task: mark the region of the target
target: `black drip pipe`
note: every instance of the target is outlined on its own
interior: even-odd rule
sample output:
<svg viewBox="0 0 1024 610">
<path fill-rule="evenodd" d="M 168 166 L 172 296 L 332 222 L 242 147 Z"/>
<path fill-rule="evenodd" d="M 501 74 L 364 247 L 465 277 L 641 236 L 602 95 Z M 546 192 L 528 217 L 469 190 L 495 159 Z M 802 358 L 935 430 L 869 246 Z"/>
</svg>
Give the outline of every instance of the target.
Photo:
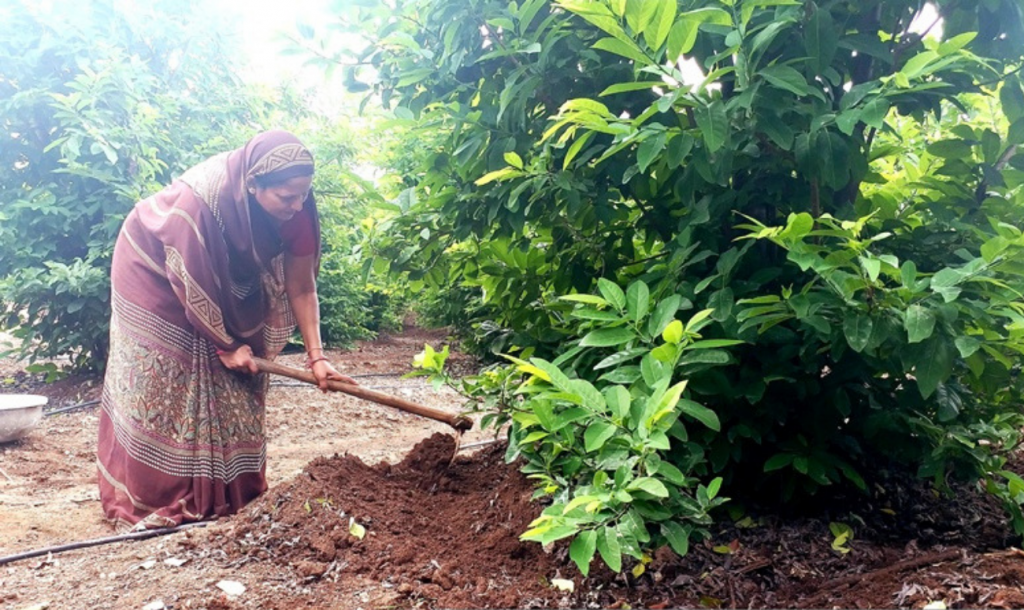
<svg viewBox="0 0 1024 610">
<path fill-rule="evenodd" d="M 0 566 L 21 560 L 79 549 L 103 545 L 130 540 L 141 540 L 165 535 L 197 527 L 205 527 L 208 522 L 191 522 L 172 527 L 146 530 L 113 536 L 75 542 L 28 551 L 0 558 Z"/>
</svg>

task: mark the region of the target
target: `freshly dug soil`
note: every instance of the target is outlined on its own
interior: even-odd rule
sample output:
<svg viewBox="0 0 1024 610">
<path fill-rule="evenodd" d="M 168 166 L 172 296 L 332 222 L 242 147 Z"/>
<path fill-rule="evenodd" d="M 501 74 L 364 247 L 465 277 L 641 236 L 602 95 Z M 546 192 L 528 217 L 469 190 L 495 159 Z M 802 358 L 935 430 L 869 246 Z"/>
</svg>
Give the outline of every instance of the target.
<svg viewBox="0 0 1024 610">
<path fill-rule="evenodd" d="M 417 445 L 400 463 L 369 466 L 350 454 L 317 459 L 296 480 L 271 492 L 234 520 L 233 531 L 225 534 L 231 556 L 287 563 L 316 590 L 321 603 L 331 604 L 332 592 L 354 574 L 374 580 L 394 594 L 385 606 L 445 608 L 573 607 L 615 608 L 722 607 L 917 607 L 943 599 L 952 607 L 1019 607 L 1024 598 L 1018 584 L 1024 581 L 1024 556 L 1017 550 L 1001 550 L 1014 540 L 997 505 L 966 488 L 953 499 L 937 496 L 915 479 L 892 479 L 872 497 L 842 498 L 813 517 L 767 515 L 717 527 L 711 540 L 695 545 L 685 559 L 663 548 L 643 576 L 616 575 L 595 563 L 589 579 L 583 579 L 569 559 L 565 543 L 547 549 L 517 539 L 542 507 L 530 502 L 532 483 L 503 460 L 503 446 L 494 446 L 472 457 L 461 457 L 449 466 L 454 445 L 452 437 L 438 433 Z M 829 521 L 848 522 L 857 532 L 846 553 L 833 549 Z M 570 594 L 550 585 L 554 577 L 573 580 L 577 589 Z M 349 533 L 352 519 L 367 530 L 362 540 Z"/>
<path fill-rule="evenodd" d="M 537 507 L 528 502 L 533 490 L 529 481 L 502 459 L 503 447 L 494 446 L 471 458 L 461 457 L 449 466 L 456 445 L 452 436 L 438 433 L 418 444 L 401 463 L 370 466 L 348 454 L 314 460 L 294 482 L 270 493 L 239 517 L 234 536 L 237 553 L 290 562 L 304 575 L 316 578 L 341 577 L 354 573 L 390 584 L 401 598 L 440 607 L 498 608 L 555 605 L 562 595 L 547 585 L 548 579 L 568 574 L 569 566 L 534 543 L 522 543 L 517 538 L 536 515 Z M 350 533 L 351 519 L 367 530 L 361 541 Z"/>
</svg>

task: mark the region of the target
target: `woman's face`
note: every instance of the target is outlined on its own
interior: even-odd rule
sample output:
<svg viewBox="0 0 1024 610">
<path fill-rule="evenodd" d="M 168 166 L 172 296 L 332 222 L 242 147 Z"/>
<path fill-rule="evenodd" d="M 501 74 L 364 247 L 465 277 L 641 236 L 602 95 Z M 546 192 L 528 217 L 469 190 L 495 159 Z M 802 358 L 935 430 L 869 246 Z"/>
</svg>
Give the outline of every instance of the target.
<svg viewBox="0 0 1024 610">
<path fill-rule="evenodd" d="M 284 222 L 289 220 L 296 214 L 302 210 L 304 202 L 308 198 L 312 182 L 312 176 L 300 176 L 290 179 L 282 184 L 265 188 L 255 187 L 254 196 L 257 202 L 270 216 L 279 221 Z"/>
</svg>

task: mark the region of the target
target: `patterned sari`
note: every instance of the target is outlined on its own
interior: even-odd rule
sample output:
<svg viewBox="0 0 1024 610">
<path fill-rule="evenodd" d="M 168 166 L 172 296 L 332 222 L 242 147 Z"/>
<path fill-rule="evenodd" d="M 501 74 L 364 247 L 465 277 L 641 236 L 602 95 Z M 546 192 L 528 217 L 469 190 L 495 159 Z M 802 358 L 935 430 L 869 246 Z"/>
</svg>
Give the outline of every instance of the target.
<svg viewBox="0 0 1024 610">
<path fill-rule="evenodd" d="M 232 514 L 266 490 L 264 415 L 268 376 L 232 373 L 219 361 L 217 350 L 233 350 L 247 343 L 258 357 L 273 358 L 285 344 L 296 325 L 284 289 L 283 243 L 270 217 L 248 196 L 247 179 L 270 174 L 282 178 L 312 174 L 312 156 L 292 134 L 277 131 L 260 134 L 243 147 L 214 157 L 193 168 L 157 194 L 138 203 L 126 219 L 115 246 L 112 269 L 112 309 L 109 356 L 103 390 L 97 458 L 100 494 L 105 513 L 119 530 L 168 526 Z M 312 196 L 303 205 L 319 235 Z"/>
</svg>

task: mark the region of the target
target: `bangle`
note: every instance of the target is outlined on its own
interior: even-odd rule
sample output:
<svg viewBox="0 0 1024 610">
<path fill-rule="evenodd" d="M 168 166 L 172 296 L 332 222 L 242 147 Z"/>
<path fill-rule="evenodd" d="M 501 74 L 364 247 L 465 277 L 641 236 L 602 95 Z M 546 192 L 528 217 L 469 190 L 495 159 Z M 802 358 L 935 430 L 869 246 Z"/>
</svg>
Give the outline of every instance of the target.
<svg viewBox="0 0 1024 610">
<path fill-rule="evenodd" d="M 319 356 L 321 357 L 308 359 L 305 366 L 309 369 L 312 369 L 313 365 L 318 362 L 323 361 L 328 361 L 328 358 L 324 356 Z"/>
<path fill-rule="evenodd" d="M 307 348 L 307 354 L 311 354 L 311 352 L 319 350 L 319 351 L 323 352 L 325 350 L 324 349 L 321 345 L 320 347 L 317 347 Z"/>
</svg>

